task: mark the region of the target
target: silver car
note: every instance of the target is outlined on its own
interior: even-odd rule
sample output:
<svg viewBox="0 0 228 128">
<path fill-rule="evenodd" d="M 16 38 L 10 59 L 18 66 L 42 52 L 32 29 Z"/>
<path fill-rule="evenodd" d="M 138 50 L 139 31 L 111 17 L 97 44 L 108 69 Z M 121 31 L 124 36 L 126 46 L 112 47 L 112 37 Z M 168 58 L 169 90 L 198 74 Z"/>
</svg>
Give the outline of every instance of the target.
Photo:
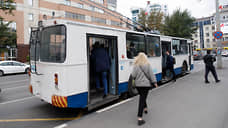
<svg viewBox="0 0 228 128">
<path fill-rule="evenodd" d="M 6 74 L 21 73 L 28 73 L 30 68 L 30 66 L 26 64 L 16 61 L 0 61 L 0 76 L 2 76 Z"/>
</svg>

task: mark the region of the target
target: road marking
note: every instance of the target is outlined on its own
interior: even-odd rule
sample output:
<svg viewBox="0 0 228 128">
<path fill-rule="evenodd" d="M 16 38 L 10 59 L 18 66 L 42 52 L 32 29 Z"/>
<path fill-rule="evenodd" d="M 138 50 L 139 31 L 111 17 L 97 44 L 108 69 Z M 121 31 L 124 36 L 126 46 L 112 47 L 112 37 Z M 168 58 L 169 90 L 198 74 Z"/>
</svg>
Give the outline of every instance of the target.
<svg viewBox="0 0 228 128">
<path fill-rule="evenodd" d="M 30 119 L 12 119 L 0 120 L 0 122 L 27 122 L 42 121 L 57 121 L 72 120 L 78 119 L 81 117 L 74 117 L 70 118 L 44 118 Z"/>
<path fill-rule="evenodd" d="M 23 101 L 29 99 L 35 98 L 35 96 L 31 96 L 31 97 L 24 98 L 10 101 L 5 102 L 1 103 L 0 104 L 1 105 L 12 103 Z"/>
<path fill-rule="evenodd" d="M 53 128 L 64 128 L 68 126 L 67 124 L 63 124 L 55 127 Z"/>
<path fill-rule="evenodd" d="M 3 88 L 2 91 L 5 90 L 3 91 L 7 90 L 11 90 L 21 88 L 28 87 L 28 85 L 24 85 L 26 86 L 13 87 L 9 88 Z"/>
<path fill-rule="evenodd" d="M 15 84 L 19 82 L 28 82 L 29 80 L 30 79 L 26 80 L 23 80 L 11 82 L 1 82 L 0 86 L 1 85 L 10 84 Z"/>
<path fill-rule="evenodd" d="M 96 113 L 100 113 L 108 110 L 115 107 L 130 101 L 134 99 L 132 98 L 125 100 L 116 104 L 110 106 L 100 110 L 96 111 Z"/>
</svg>

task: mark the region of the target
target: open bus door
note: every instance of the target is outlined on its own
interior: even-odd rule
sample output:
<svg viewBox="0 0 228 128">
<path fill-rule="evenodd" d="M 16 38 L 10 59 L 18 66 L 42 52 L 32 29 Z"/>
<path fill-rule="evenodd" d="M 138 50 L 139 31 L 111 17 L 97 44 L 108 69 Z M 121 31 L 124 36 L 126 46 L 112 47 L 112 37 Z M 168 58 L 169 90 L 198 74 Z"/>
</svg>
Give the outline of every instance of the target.
<svg viewBox="0 0 228 128">
<path fill-rule="evenodd" d="M 39 37 L 39 33 L 38 29 L 34 28 L 31 28 L 30 41 L 30 46 L 29 44 L 30 48 L 29 52 L 30 58 L 30 64 L 31 70 L 30 68 L 31 73 L 36 73 L 36 61 L 40 60 L 39 59 L 39 42 L 38 44 L 39 40 L 38 42 Z"/>
<path fill-rule="evenodd" d="M 165 41 L 161 41 L 162 48 L 161 46 L 162 50 L 162 78 L 164 79 L 165 76 L 170 76 L 168 75 L 167 75 L 166 64 L 167 56 L 166 55 L 166 51 L 167 51 L 171 52 L 169 53 L 172 54 L 171 51 L 171 42 Z"/>
<path fill-rule="evenodd" d="M 193 61 L 192 60 L 193 52 L 193 48 L 191 43 L 188 44 L 189 50 L 189 66 L 191 71 L 193 67 L 192 68 Z"/>
<path fill-rule="evenodd" d="M 88 64 L 88 68 L 89 72 L 88 79 L 88 90 L 89 94 L 88 98 L 88 109 L 92 109 L 96 107 L 100 106 L 114 100 L 118 99 L 119 97 L 117 90 L 118 90 L 118 61 L 117 42 L 117 37 L 111 36 L 97 35 L 91 34 L 87 34 L 87 46 Z M 104 47 L 107 51 L 109 55 L 110 63 L 111 63 L 110 66 L 109 70 L 107 73 L 108 93 L 107 97 L 104 98 L 103 96 L 104 94 L 104 90 L 103 83 L 101 79 L 100 80 L 101 89 L 97 89 L 96 86 L 96 82 L 95 75 L 98 75 L 95 71 L 96 66 L 94 60 L 92 60 L 91 55 L 92 49 L 94 48 L 95 42 L 97 42 L 98 40 L 99 44 L 104 45 Z M 98 76 L 101 77 L 103 76 Z"/>
</svg>

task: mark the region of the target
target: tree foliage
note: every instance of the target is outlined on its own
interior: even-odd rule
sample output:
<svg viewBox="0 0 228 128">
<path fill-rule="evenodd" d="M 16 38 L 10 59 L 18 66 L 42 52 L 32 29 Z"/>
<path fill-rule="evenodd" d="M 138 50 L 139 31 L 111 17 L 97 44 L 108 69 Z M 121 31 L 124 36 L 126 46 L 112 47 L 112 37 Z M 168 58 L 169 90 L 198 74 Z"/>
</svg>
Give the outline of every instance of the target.
<svg viewBox="0 0 228 128">
<path fill-rule="evenodd" d="M 191 39 L 192 38 L 192 34 L 195 33 L 196 29 L 197 28 L 193 28 L 192 25 L 195 20 L 195 18 L 193 18 L 187 10 L 184 10 L 183 12 L 179 9 L 178 9 L 174 11 L 174 13 L 170 16 L 166 16 L 165 20 L 164 29 L 163 27 L 163 32 L 165 35 L 178 37 L 187 38 Z"/>
<path fill-rule="evenodd" d="M 0 10 L 4 11 L 7 15 L 7 13 L 13 14 L 12 11 L 15 10 L 15 1 L 13 0 L 0 0 Z"/>
<path fill-rule="evenodd" d="M 8 27 L 11 22 L 5 23 L 4 24 L 3 19 L 0 19 L 0 46 L 4 47 L 8 45 L 9 46 L 14 46 L 16 45 L 16 41 L 17 35 L 16 37 L 16 32 L 12 31 L 12 29 Z"/>
<path fill-rule="evenodd" d="M 159 12 L 154 11 L 150 11 L 150 13 L 146 13 L 146 11 L 145 10 L 141 10 L 141 11 L 138 17 L 139 17 L 139 18 L 138 22 L 144 26 L 144 31 L 147 31 L 148 29 L 151 30 L 156 30 L 161 31 L 162 29 L 162 20 L 164 15 L 163 13 L 159 11 Z"/>
<path fill-rule="evenodd" d="M 9 28 L 9 26 L 12 22 L 10 21 L 6 23 L 4 23 L 4 17 L 3 19 L 0 15 L 0 47 L 4 47 L 8 45 L 9 46 L 15 46 L 16 44 L 16 32 L 15 32 L 11 30 L 13 29 Z M 15 10 L 15 4 L 14 0 L 0 0 L 0 11 L 6 12 L 4 13 L 7 14 L 13 15 L 13 10 Z"/>
</svg>

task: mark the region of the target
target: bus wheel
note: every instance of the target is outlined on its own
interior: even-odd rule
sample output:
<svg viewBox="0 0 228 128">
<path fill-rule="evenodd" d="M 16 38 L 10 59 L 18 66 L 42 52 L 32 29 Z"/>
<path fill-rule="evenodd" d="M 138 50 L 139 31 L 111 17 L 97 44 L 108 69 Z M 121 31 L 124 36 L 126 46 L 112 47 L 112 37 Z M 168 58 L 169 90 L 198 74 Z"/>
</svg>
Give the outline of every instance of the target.
<svg viewBox="0 0 228 128">
<path fill-rule="evenodd" d="M 187 65 L 185 61 L 182 66 L 182 72 L 181 73 L 182 75 L 186 74 L 188 66 L 187 68 Z"/>
</svg>

